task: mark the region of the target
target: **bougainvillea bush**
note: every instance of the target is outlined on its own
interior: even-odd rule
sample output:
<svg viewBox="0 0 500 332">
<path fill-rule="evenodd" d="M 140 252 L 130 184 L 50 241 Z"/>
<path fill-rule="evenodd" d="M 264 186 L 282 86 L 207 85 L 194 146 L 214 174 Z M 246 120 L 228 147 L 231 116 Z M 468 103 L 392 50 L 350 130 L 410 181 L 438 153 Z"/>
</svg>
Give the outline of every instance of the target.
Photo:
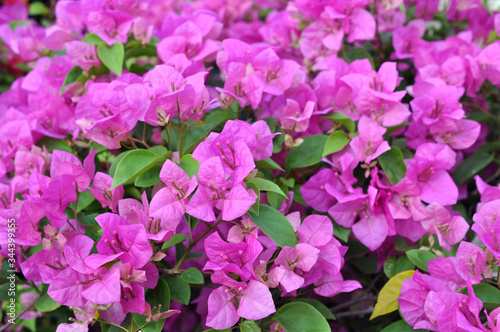
<svg viewBox="0 0 500 332">
<path fill-rule="evenodd" d="M 386 331 L 498 331 L 500 327 L 500 217 L 500 142 L 500 7 L 497 2 L 474 0 L 197 0 L 97 0 L 32 2 L 9 0 L 0 7 L 0 258 L 1 331 L 144 331 Z"/>
</svg>

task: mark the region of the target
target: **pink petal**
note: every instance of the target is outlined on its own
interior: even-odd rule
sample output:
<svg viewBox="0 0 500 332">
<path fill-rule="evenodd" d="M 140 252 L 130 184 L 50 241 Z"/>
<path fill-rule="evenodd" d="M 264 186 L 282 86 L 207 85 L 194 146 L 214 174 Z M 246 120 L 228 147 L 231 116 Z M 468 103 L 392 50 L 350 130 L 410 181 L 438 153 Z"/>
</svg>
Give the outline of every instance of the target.
<svg viewBox="0 0 500 332">
<path fill-rule="evenodd" d="M 120 286 L 120 272 L 119 268 L 116 268 L 112 271 L 98 274 L 97 279 L 89 284 L 81 293 L 87 300 L 95 304 L 109 304 L 119 302 L 121 293 Z"/>
<path fill-rule="evenodd" d="M 361 220 L 353 225 L 352 229 L 355 236 L 366 246 L 373 251 L 379 248 L 380 246 L 385 240 L 388 234 L 388 225 L 384 215 L 383 214 L 379 215 L 370 215 L 365 218 L 361 216 Z"/>
<path fill-rule="evenodd" d="M 238 322 L 239 318 L 234 302 L 229 293 L 227 293 L 225 287 L 221 287 L 212 291 L 212 292 L 208 298 L 208 313 L 206 321 L 206 326 L 219 330 L 227 329 L 232 327 Z"/>
<path fill-rule="evenodd" d="M 238 316 L 251 320 L 258 320 L 268 316 L 276 311 L 273 299 L 271 293 L 267 287 L 267 286 L 256 280 L 249 280 L 248 288 L 243 291 L 242 295 L 239 299 L 239 307 L 237 311 Z"/>
<path fill-rule="evenodd" d="M 315 247 L 324 245 L 328 243 L 333 236 L 333 226 L 332 222 L 329 217 L 325 216 L 317 215 L 310 215 L 304 219 L 297 232 L 298 237 L 302 242 L 307 243 Z"/>
</svg>

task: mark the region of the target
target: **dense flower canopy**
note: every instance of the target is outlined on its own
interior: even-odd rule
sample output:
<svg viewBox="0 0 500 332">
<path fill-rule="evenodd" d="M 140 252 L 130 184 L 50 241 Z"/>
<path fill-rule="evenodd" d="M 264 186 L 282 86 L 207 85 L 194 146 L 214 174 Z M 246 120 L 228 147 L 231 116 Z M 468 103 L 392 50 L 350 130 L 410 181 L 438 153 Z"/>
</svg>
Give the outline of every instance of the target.
<svg viewBox="0 0 500 332">
<path fill-rule="evenodd" d="M 500 102 L 500 6 L 494 1 L 466 0 L 126 0 L 60 0 L 49 5 L 10 0 L 0 6 L 0 270 L 1 331 L 35 331 L 39 325 L 58 332 L 79 331 L 297 331 L 362 330 L 497 331 L 500 327 L 500 223 L 499 146 Z"/>
</svg>

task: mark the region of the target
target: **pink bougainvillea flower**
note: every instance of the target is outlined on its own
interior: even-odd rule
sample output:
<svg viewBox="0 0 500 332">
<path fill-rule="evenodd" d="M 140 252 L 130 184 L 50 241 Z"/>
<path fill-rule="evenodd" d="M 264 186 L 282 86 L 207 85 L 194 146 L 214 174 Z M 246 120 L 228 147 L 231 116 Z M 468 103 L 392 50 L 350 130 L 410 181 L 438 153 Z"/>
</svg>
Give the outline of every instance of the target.
<svg viewBox="0 0 500 332">
<path fill-rule="evenodd" d="M 456 257 L 457 266 L 456 271 L 464 280 L 470 280 L 471 284 L 480 283 L 485 278 L 490 278 L 494 275 L 492 269 L 486 265 L 487 261 L 486 254 L 483 249 L 472 243 L 467 242 L 461 242 L 457 250 Z"/>
<path fill-rule="evenodd" d="M 126 43 L 128 34 L 133 22 L 133 16 L 123 11 L 101 11 L 103 12 L 93 11 L 89 13 L 87 21 L 87 27 L 89 32 L 97 34 L 100 38 L 110 46 L 112 46 L 115 42 Z"/>
<path fill-rule="evenodd" d="M 314 102 L 310 101 L 307 103 L 304 109 L 300 109 L 300 105 L 295 100 L 291 99 L 287 99 L 286 107 L 282 110 L 280 119 L 283 129 L 293 130 L 297 132 L 302 132 L 308 129 L 309 124 L 309 120 L 314 110 L 315 105 Z"/>
<path fill-rule="evenodd" d="M 213 157 L 201 164 L 198 173 L 199 187 L 189 202 L 186 212 L 195 217 L 209 222 L 217 220 L 214 213 L 214 207 L 222 212 L 221 216 L 223 220 L 233 220 L 243 215 L 255 203 L 256 195 L 252 189 L 246 190 L 241 183 L 231 182 L 224 178 L 224 172 L 220 157 Z"/>
<path fill-rule="evenodd" d="M 122 199 L 124 194 L 124 190 L 123 185 L 110 189 L 112 187 L 113 179 L 112 177 L 106 174 L 98 171 L 95 175 L 93 182 L 93 188 L 89 188 L 89 190 L 92 194 L 101 204 L 103 208 L 110 207 L 111 211 L 116 213 L 117 211 L 118 202 Z"/>
<path fill-rule="evenodd" d="M 344 292 L 348 293 L 354 290 L 362 288 L 362 285 L 358 281 L 350 280 L 344 280 L 343 276 L 339 273 L 334 275 L 330 274 L 323 274 L 321 278 L 317 280 L 314 284 L 317 287 L 313 290 L 319 295 L 329 297 L 334 296 L 339 293 Z"/>
<path fill-rule="evenodd" d="M 160 178 L 167 188 L 163 188 L 155 194 L 151 202 L 150 211 L 150 216 L 164 220 L 169 224 L 171 224 L 174 229 L 180 221 L 186 210 L 189 201 L 188 198 L 190 194 L 194 191 L 197 185 L 196 177 L 194 176 L 190 179 L 186 172 L 181 168 L 171 161 L 167 160 L 162 167 L 160 174 Z"/>
<path fill-rule="evenodd" d="M 91 45 L 84 42 L 77 41 L 73 41 L 65 44 L 66 50 L 69 57 L 75 66 L 80 66 L 83 70 L 88 71 L 92 67 L 100 67 L 100 61 L 97 56 L 97 51 L 95 45 Z"/>
<path fill-rule="evenodd" d="M 427 217 L 420 221 L 423 227 L 431 234 L 436 234 L 439 240 L 440 245 L 447 250 L 451 250 L 451 245 L 455 244 L 462 240 L 469 229 L 469 225 L 459 212 L 454 211 L 450 211 L 436 203 L 432 203 L 426 207 L 426 211 Z"/>
<path fill-rule="evenodd" d="M 250 280 L 248 285 L 234 289 L 235 288 L 221 287 L 213 290 L 208 299 L 208 313 L 206 325 L 215 329 L 225 329 L 234 326 L 241 317 L 251 320 L 256 320 L 264 318 L 276 311 L 271 293 L 267 287 L 261 282 L 254 280 Z M 237 298 L 239 305 L 237 310 L 234 301 Z"/>
<path fill-rule="evenodd" d="M 350 145 L 359 160 L 369 164 L 380 155 L 390 149 L 389 144 L 384 140 L 382 136 L 387 130 L 369 118 L 365 117 L 362 117 L 358 124 L 359 135 L 354 138 L 351 142 Z"/>
<path fill-rule="evenodd" d="M 132 263 L 134 267 L 139 268 L 143 267 L 151 258 L 153 250 L 147 239 L 146 230 L 142 224 L 130 225 L 124 218 L 112 213 L 104 213 L 95 218 L 103 230 L 103 234 L 96 247 L 100 254 L 115 254 L 123 252 L 127 255 L 122 255 L 120 259 Z"/>
<path fill-rule="evenodd" d="M 449 173 L 445 171 L 450 169 L 455 165 L 456 154 L 452 149 L 445 145 L 439 144 L 426 143 L 419 146 L 414 158 L 409 163 L 406 176 L 417 183 L 420 189 L 420 197 L 424 202 L 429 203 L 435 202 L 444 206 L 455 204 L 458 198 L 458 190 Z"/>
<path fill-rule="evenodd" d="M 204 270 L 223 271 L 227 273 L 231 272 L 239 274 L 242 280 L 248 280 L 253 274 L 253 264 L 261 252 L 263 248 L 259 241 L 252 235 L 248 235 L 245 242 L 233 243 L 229 243 L 221 239 L 218 233 L 215 232 L 205 239 L 205 250 L 209 259 L 209 260 L 205 265 Z"/>
<path fill-rule="evenodd" d="M 300 288 L 304 283 L 304 278 L 295 272 L 297 271 L 309 272 L 316 263 L 318 259 L 319 249 L 316 248 L 306 243 L 298 243 L 295 248 L 288 247 L 284 247 L 278 256 L 275 260 L 275 264 L 281 267 L 284 271 L 283 277 L 281 278 L 280 283 L 288 294 Z"/>
<path fill-rule="evenodd" d="M 299 238 L 302 243 L 306 243 L 312 246 L 317 247 L 327 244 L 333 236 L 333 225 L 331 220 L 326 216 L 315 215 L 311 215 L 306 217 L 298 229 L 297 234 Z"/>
<path fill-rule="evenodd" d="M 500 230 L 500 219 L 496 217 L 500 214 L 500 200 L 494 200 L 480 205 L 476 213 L 473 217 L 474 223 L 471 229 L 476 232 L 481 243 L 485 245 L 497 259 L 500 258 L 499 238 Z"/>
</svg>

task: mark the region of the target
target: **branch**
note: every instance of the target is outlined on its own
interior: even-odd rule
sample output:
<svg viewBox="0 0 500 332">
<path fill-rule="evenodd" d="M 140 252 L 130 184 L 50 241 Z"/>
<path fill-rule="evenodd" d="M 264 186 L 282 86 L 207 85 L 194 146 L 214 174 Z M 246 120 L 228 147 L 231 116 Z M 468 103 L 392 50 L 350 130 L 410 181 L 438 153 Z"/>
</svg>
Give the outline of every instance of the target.
<svg viewBox="0 0 500 332">
<path fill-rule="evenodd" d="M 368 301 L 375 301 L 377 298 L 377 296 L 373 295 L 371 296 L 365 296 L 346 302 L 330 308 L 333 314 L 334 313 L 340 309 L 346 308 L 358 303 Z"/>
<path fill-rule="evenodd" d="M 360 310 L 352 311 L 341 312 L 336 314 L 335 315 L 336 318 L 345 317 L 357 316 L 361 315 L 364 316 L 373 312 L 374 308 L 375 307 L 371 307 L 364 309 Z"/>
<path fill-rule="evenodd" d="M 209 232 L 220 224 L 223 220 L 221 218 L 220 220 L 203 232 L 195 241 L 191 243 L 184 254 L 177 263 L 174 268 L 175 270 L 179 270 L 179 268 L 186 258 L 195 245 L 205 237 Z"/>
<path fill-rule="evenodd" d="M 16 323 L 18 319 L 21 319 L 22 315 L 34 308 L 34 307 L 36 300 L 38 300 L 39 297 L 37 297 L 37 298 L 30 306 L 26 307 L 22 310 L 20 312 L 15 319 Z M 7 324 L 1 327 L 0 328 L 0 332 L 6 331 L 8 327 L 15 325 L 16 324 L 7 323 Z"/>
</svg>

